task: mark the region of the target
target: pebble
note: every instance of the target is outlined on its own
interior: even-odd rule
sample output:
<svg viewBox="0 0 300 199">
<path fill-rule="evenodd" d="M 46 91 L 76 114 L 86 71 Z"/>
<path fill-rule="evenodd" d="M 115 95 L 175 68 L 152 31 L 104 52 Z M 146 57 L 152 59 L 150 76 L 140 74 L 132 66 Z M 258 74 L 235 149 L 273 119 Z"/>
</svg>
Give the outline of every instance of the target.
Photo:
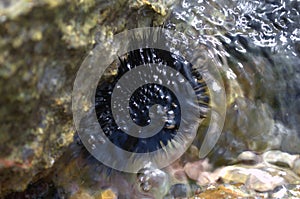
<svg viewBox="0 0 300 199">
<path fill-rule="evenodd" d="M 222 168 L 220 172 L 219 176 L 224 182 L 229 183 L 241 183 L 245 184 L 247 180 L 249 174 L 245 168 L 233 166 L 229 166 Z"/>
<path fill-rule="evenodd" d="M 218 172 L 218 176 L 226 183 L 240 183 L 245 184 L 247 189 L 263 192 L 271 191 L 277 187 L 282 185 L 295 184 L 300 184 L 300 179 L 299 175 L 300 171 L 300 160 L 299 155 L 291 155 L 287 153 L 275 150 L 272 151 L 267 151 L 261 155 L 257 155 L 249 151 L 242 152 L 237 159 L 239 164 L 228 166 L 221 168 Z M 256 162 L 256 164 L 252 163 Z"/>
<path fill-rule="evenodd" d="M 266 161 L 266 162 L 277 166 L 286 167 L 292 168 L 295 160 L 298 158 L 298 155 L 291 155 L 287 153 L 279 151 L 280 150 L 274 150 L 272 151 L 268 151 L 263 154 L 263 160 Z"/>
<path fill-rule="evenodd" d="M 293 164 L 293 170 L 296 174 L 300 176 L 300 158 L 299 158 L 295 160 Z"/>
<path fill-rule="evenodd" d="M 239 198 L 250 198 L 250 194 L 243 190 L 243 187 L 232 185 L 220 185 L 216 186 L 210 186 L 199 194 L 192 198 L 197 199 L 220 199 Z"/>
<path fill-rule="evenodd" d="M 171 187 L 169 193 L 170 191 L 170 196 L 174 198 L 186 198 L 188 195 L 188 190 L 187 185 L 183 184 L 176 184 Z"/>
<path fill-rule="evenodd" d="M 255 164 L 259 162 L 259 158 L 254 152 L 250 151 L 246 151 L 242 152 L 242 153 L 238 155 L 237 160 L 239 162 L 249 164 Z"/>
<path fill-rule="evenodd" d="M 104 190 L 101 194 L 101 197 L 98 199 L 117 199 L 118 198 L 116 193 L 112 190 L 110 189 L 106 189 L 108 190 Z"/>
<path fill-rule="evenodd" d="M 299 199 L 300 197 L 300 185 L 291 185 L 287 186 L 281 186 L 277 188 L 276 189 L 271 195 L 271 198 L 282 199 L 282 198 L 293 199 Z"/>
<path fill-rule="evenodd" d="M 81 198 L 88 199 L 94 199 L 94 197 L 93 197 L 88 193 L 84 190 L 85 191 L 79 192 L 78 192 L 70 196 L 70 199 L 83 199 Z"/>
<path fill-rule="evenodd" d="M 282 177 L 277 176 L 273 176 L 271 175 L 267 172 L 261 170 L 255 169 L 251 169 L 249 173 L 250 174 L 247 180 L 246 185 L 249 189 L 252 189 L 256 191 L 262 192 L 271 191 L 278 186 L 282 185 L 286 182 L 285 181 Z"/>
<path fill-rule="evenodd" d="M 205 160 L 198 160 L 200 161 L 186 163 L 184 167 L 184 170 L 187 176 L 191 179 L 197 181 L 198 184 L 201 185 L 206 185 L 212 183 L 214 183 L 217 179 L 218 178 L 216 174 L 210 172 L 211 168 L 211 166 L 208 161 L 208 159 L 203 159 Z"/>
</svg>

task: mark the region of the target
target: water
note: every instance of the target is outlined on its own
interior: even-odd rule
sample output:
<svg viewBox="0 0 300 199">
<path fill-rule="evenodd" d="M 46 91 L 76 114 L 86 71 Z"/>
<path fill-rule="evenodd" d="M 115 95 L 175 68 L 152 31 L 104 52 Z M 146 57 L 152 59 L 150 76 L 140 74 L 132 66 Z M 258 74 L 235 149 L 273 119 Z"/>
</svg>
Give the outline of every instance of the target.
<svg viewBox="0 0 300 199">
<path fill-rule="evenodd" d="M 226 88 L 228 105 L 227 120 L 219 145 L 215 150 L 212 159 L 221 164 L 231 159 L 244 150 L 253 150 L 259 152 L 272 149 L 279 149 L 293 153 L 299 153 L 299 95 L 300 91 L 299 76 L 299 48 L 300 30 L 299 1 L 241 1 L 185 1 L 179 2 L 171 8 L 171 14 L 164 24 L 165 27 L 181 31 L 199 41 L 208 44 L 216 49 L 217 55 L 227 62 L 229 68 L 224 68 L 224 79 Z"/>
</svg>

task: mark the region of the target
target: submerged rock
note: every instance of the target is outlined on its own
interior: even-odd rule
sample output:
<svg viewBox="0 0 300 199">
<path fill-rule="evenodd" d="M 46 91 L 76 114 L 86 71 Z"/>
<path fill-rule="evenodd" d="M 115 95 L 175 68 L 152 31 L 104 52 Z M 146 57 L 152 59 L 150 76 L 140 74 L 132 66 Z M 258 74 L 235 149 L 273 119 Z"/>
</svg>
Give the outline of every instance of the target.
<svg viewBox="0 0 300 199">
<path fill-rule="evenodd" d="M 222 199 L 233 198 L 272 198 L 295 199 L 299 198 L 300 194 L 300 190 L 298 185 L 282 186 L 277 187 L 273 192 L 265 192 L 261 193 L 257 192 L 253 192 L 247 189 L 244 185 L 240 184 L 236 184 L 230 185 L 231 184 L 227 184 L 223 185 L 219 185 L 211 186 L 208 187 L 202 192 L 191 198 L 198 199 L 213 199 L 218 198 Z"/>
<path fill-rule="evenodd" d="M 162 15 L 156 13 L 157 8 L 142 1 L 138 7 L 127 1 L 117 0 L 108 2 L 100 0 L 76 1 L 52 1 L 47 0 L 37 1 L 19 0 L 21 1 L 0 1 L 0 91 L 2 96 L 0 100 L 0 116 L 1 120 L 0 127 L 0 196 L 13 191 L 23 191 L 31 181 L 35 181 L 48 174 L 49 170 L 61 156 L 73 139 L 74 131 L 71 108 L 71 95 L 74 81 L 78 69 L 84 57 L 96 42 L 101 42 L 114 33 L 121 31 L 127 28 L 133 28 L 139 25 L 135 23 L 139 13 L 144 13 L 144 17 L 137 20 L 144 26 L 149 26 L 151 22 L 160 23 Z M 161 12 L 165 12 L 165 6 L 161 6 Z"/>
<path fill-rule="evenodd" d="M 237 161 L 238 163 L 251 164 L 257 164 L 260 160 L 258 155 L 251 151 L 245 151 L 243 152 L 237 156 Z"/>
<path fill-rule="evenodd" d="M 293 163 L 293 164 L 292 168 L 294 172 L 300 176 L 300 158 L 298 157 Z"/>
<path fill-rule="evenodd" d="M 286 153 L 279 151 L 268 151 L 254 159 L 259 160 L 254 165 L 253 162 L 241 161 L 240 164 L 235 165 L 231 166 L 227 166 L 217 171 L 218 175 L 224 182 L 231 183 L 241 183 L 245 185 L 248 189 L 257 191 L 261 192 L 272 191 L 277 187 L 282 185 L 299 184 L 300 182 L 300 176 L 298 176 L 296 172 L 293 172 L 293 165 L 297 162 L 299 155 L 290 155 Z M 272 159 L 271 156 L 276 154 L 276 158 Z M 247 156 L 246 160 L 249 158 Z"/>
</svg>

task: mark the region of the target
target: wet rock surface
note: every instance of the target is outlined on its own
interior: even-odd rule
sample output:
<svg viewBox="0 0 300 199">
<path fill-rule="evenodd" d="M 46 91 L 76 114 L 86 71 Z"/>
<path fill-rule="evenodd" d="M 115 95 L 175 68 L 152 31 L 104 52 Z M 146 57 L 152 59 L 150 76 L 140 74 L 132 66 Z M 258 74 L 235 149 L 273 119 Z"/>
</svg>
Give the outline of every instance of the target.
<svg viewBox="0 0 300 199">
<path fill-rule="evenodd" d="M 253 197 L 270 198 L 300 198 L 300 154 L 299 123 L 300 118 L 299 101 L 300 84 L 299 57 L 299 14 L 300 10 L 298 1 L 162 1 L 93 1 L 30 1 L 0 1 L 0 89 L 1 93 L 0 104 L 0 197 L 13 198 L 138 198 L 182 198 L 186 197 L 199 198 L 249 198 Z M 104 166 L 92 157 L 84 148 L 75 134 L 72 118 L 71 105 L 71 92 L 76 73 L 83 59 L 95 43 L 101 43 L 114 34 L 128 29 L 153 25 L 158 26 L 163 24 L 167 28 L 173 28 L 196 38 L 210 36 L 211 45 L 218 50 L 219 56 L 226 60 L 228 67 L 223 69 L 223 77 L 227 95 L 227 112 L 225 126 L 219 142 L 207 159 L 200 160 L 197 156 L 199 146 L 197 141 L 183 157 L 162 171 L 157 171 L 160 177 L 156 178 L 155 169 L 138 176 L 114 171 Z"/>
<path fill-rule="evenodd" d="M 115 171 L 101 164 L 95 159 L 80 144 L 72 143 L 66 152 L 52 169 L 49 175 L 34 183 L 30 184 L 26 191 L 10 194 L 5 198 L 21 198 L 25 196 L 29 197 L 60 198 L 80 198 L 84 197 L 91 198 L 172 198 L 226 198 L 230 197 L 235 198 L 252 198 L 256 197 L 267 198 L 295 198 L 299 197 L 300 191 L 300 176 L 286 166 L 289 162 L 293 162 L 293 165 L 299 160 L 297 155 L 286 157 L 286 152 L 276 151 L 269 151 L 260 155 L 256 155 L 255 162 L 249 162 L 249 157 L 243 154 L 252 152 L 248 151 L 239 155 L 239 162 L 233 165 L 225 166 L 213 169 L 211 164 L 206 160 L 185 163 L 185 156 L 164 170 L 153 169 L 153 167 L 147 167 L 136 174 L 127 174 Z M 268 162 L 270 153 L 277 154 L 281 159 L 281 164 Z M 185 177 L 178 178 L 173 172 L 182 171 L 181 175 Z"/>
<path fill-rule="evenodd" d="M 122 31 L 125 27 L 135 28 L 137 24 L 131 22 L 136 20 L 139 12 L 144 12 L 144 18 L 138 21 L 144 26 L 149 26 L 150 21 L 159 21 L 160 14 L 155 15 L 156 6 L 151 8 L 151 2 L 146 5 L 142 2 L 137 5 L 123 1 L 86 1 L 82 2 L 74 1 L 22 1 L 0 1 L 0 8 L 0 67 L 0 90 L 2 96 L 0 100 L 0 116 L 1 120 L 0 127 L 1 131 L 0 138 L 0 195 L 13 191 L 23 191 L 29 183 L 47 175 L 48 171 L 64 152 L 69 144 L 73 141 L 74 129 L 71 108 L 71 96 L 73 84 L 77 71 L 87 52 L 94 45 L 95 41 L 100 42 L 114 33 Z M 160 11 L 165 13 L 163 5 Z"/>
</svg>

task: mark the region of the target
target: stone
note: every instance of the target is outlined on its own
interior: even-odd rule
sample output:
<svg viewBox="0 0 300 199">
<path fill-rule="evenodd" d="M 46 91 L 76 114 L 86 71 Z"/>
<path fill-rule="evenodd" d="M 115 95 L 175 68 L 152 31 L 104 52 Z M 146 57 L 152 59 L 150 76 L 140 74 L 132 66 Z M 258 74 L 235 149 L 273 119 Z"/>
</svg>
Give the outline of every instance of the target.
<svg viewBox="0 0 300 199">
<path fill-rule="evenodd" d="M 268 173 L 261 170 L 255 169 L 254 169 L 250 171 L 250 174 L 246 182 L 246 186 L 250 189 L 261 192 L 271 191 L 276 187 L 284 184 L 285 182 L 283 178 L 278 176 L 273 176 Z"/>
<path fill-rule="evenodd" d="M 297 158 L 294 162 L 292 167 L 294 172 L 299 176 L 300 176 L 300 158 Z"/>
<path fill-rule="evenodd" d="M 257 164 L 259 162 L 259 158 L 254 152 L 250 151 L 246 151 L 242 152 L 242 153 L 238 155 L 237 160 L 237 162 L 241 163 L 250 164 Z"/>
<path fill-rule="evenodd" d="M 261 192 L 272 191 L 275 187 L 283 185 L 285 186 L 291 184 L 297 184 L 300 182 L 300 178 L 297 174 L 298 162 L 299 155 L 292 155 L 278 150 L 276 151 L 268 151 L 260 155 L 255 155 L 251 153 L 242 152 L 238 157 L 243 157 L 242 159 L 246 158 L 246 160 L 253 159 L 255 156 L 256 164 L 253 164 L 253 162 L 237 162 L 238 164 L 230 166 L 226 166 L 213 172 L 223 181 L 227 183 L 241 183 L 246 185 L 247 189 Z"/>
<path fill-rule="evenodd" d="M 300 156 L 296 155 L 291 155 L 287 153 L 277 150 L 275 151 L 268 151 L 263 154 L 263 160 L 271 164 L 279 166 L 283 166 L 287 167 L 292 168 L 295 160 Z"/>
<path fill-rule="evenodd" d="M 196 199 L 214 199 L 219 198 L 217 199 L 234 198 L 247 198 L 251 196 L 251 195 L 243 190 L 237 186 L 231 185 L 220 185 L 212 188 L 208 188 L 204 190 L 200 193 L 194 196 L 193 198 Z"/>
<path fill-rule="evenodd" d="M 300 189 L 299 185 L 290 185 L 286 186 L 281 186 L 275 189 L 273 193 L 271 193 L 271 198 L 283 198 L 294 199 L 298 199 L 300 196 Z"/>
<path fill-rule="evenodd" d="M 112 190 L 111 189 L 107 189 L 107 190 L 102 191 L 99 199 L 117 199 L 118 197 L 116 193 Z"/>
<path fill-rule="evenodd" d="M 249 173 L 246 169 L 235 166 L 228 166 L 221 169 L 220 170 L 219 175 L 222 180 L 227 183 L 241 183 L 245 184 L 248 178 L 249 174 Z"/>
<path fill-rule="evenodd" d="M 194 162 L 189 162 L 185 164 L 184 169 L 185 172 L 188 177 L 193 180 L 198 181 L 196 182 L 200 185 L 205 185 L 216 182 L 216 181 L 218 178 L 214 173 L 210 172 L 212 168 L 208 161 L 208 159 L 203 159 L 205 160 L 201 160 Z"/>
<path fill-rule="evenodd" d="M 77 193 L 76 193 L 70 196 L 70 199 L 79 199 L 83 198 L 88 199 L 94 199 L 94 197 L 88 193 L 86 192 L 79 192 Z"/>
<path fill-rule="evenodd" d="M 186 198 L 188 195 L 188 190 L 187 185 L 183 184 L 176 184 L 171 187 L 169 192 L 171 193 L 169 195 L 173 198 Z"/>
<path fill-rule="evenodd" d="M 158 25 L 162 24 L 167 7 L 151 1 L 142 1 L 139 7 L 133 7 L 134 2 L 128 2 L 121 0 L 106 1 L 100 0 L 72 1 L 68 2 L 52 0 L 30 1 L 24 0 L 17 1 L 0 1 L 0 90 L 2 97 L 0 101 L 1 106 L 0 111 L 1 124 L 0 145 L 0 198 L 4 195 L 14 191 L 23 191 L 31 181 L 44 177 L 55 164 L 73 141 L 74 129 L 71 104 L 71 97 L 74 81 L 78 68 L 90 49 L 97 43 L 101 43 L 114 34 L 123 30 L 138 27 L 136 20 L 141 13 L 146 14 L 137 21 L 144 26 L 148 26 L 152 23 Z"/>
</svg>

